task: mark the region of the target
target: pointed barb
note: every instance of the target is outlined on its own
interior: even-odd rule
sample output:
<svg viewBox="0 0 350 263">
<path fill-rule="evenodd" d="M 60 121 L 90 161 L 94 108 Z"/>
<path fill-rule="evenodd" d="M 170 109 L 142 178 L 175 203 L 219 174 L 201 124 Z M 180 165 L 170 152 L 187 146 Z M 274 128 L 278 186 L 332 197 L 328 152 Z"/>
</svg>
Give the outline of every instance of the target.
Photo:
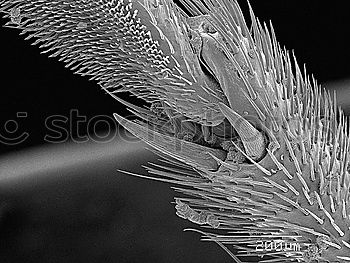
<svg viewBox="0 0 350 263">
<path fill-rule="evenodd" d="M 177 160 L 184 162 L 193 166 L 200 170 L 218 170 L 218 165 L 217 161 L 212 158 L 208 153 L 208 152 L 215 156 L 219 159 L 224 160 L 226 156 L 225 152 L 221 150 L 215 149 L 210 148 L 193 143 L 185 141 L 160 133 L 141 125 L 126 119 L 117 114 L 114 114 L 115 119 L 126 129 L 135 136 L 139 138 L 152 147 L 165 154 Z"/>
</svg>

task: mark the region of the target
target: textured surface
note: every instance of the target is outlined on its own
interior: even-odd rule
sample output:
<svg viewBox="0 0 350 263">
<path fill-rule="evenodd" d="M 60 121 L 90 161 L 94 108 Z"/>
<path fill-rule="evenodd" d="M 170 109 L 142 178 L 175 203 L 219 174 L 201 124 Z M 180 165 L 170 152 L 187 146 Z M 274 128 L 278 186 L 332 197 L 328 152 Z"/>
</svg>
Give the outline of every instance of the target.
<svg viewBox="0 0 350 263">
<path fill-rule="evenodd" d="M 215 228 L 212 233 L 204 234 L 206 239 L 238 248 L 240 257 L 263 254 L 269 256 L 264 262 L 318 261 L 335 262 L 350 262 L 349 211 L 349 175 L 348 170 L 349 138 L 348 123 L 329 94 L 325 92 L 299 68 L 293 56 L 279 46 L 272 29 L 268 29 L 251 14 L 252 28 L 250 33 L 236 1 L 182 1 L 187 13 L 177 8 L 171 1 L 74 1 L 74 3 L 61 1 L 3 1 L 2 10 L 12 20 L 8 24 L 27 32 L 49 52 L 66 62 L 73 69 L 96 80 L 111 95 L 116 96 L 119 92 L 128 91 L 148 102 L 145 109 L 125 103 L 142 121 L 132 122 L 115 115 L 118 121 L 153 147 L 163 158 L 169 158 L 170 166 L 147 168 L 155 179 L 171 182 L 180 186 L 177 190 L 188 196 L 177 199 L 178 214 L 182 217 Z M 257 251 L 253 246 L 257 240 L 273 239 L 271 235 L 291 236 L 286 240 L 301 245 L 301 252 L 287 251 Z"/>
</svg>

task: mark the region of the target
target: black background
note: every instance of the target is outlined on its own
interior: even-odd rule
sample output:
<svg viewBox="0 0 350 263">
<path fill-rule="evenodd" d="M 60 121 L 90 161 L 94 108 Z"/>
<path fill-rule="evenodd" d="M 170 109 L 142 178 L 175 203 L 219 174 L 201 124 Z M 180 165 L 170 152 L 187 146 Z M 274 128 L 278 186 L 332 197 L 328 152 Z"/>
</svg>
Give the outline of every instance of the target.
<svg viewBox="0 0 350 263">
<path fill-rule="evenodd" d="M 150 160 L 155 161 L 155 156 L 141 149 L 138 153 L 106 159 L 102 162 L 89 163 L 72 169 L 64 168 L 45 173 L 40 180 L 32 176 L 15 184 L 1 184 L 0 189 L 0 202 L 4 203 L 0 219 L 0 262 L 230 262 L 230 258 L 215 245 L 199 242 L 199 235 L 192 233 L 182 233 L 181 229 L 193 225 L 176 217 L 171 203 L 173 194 L 167 185 L 131 177 L 117 172 L 119 168 L 143 173 L 140 166 Z M 16 112 L 27 112 L 28 116 L 21 124 L 31 135 L 25 142 L 15 146 L 1 145 L 0 150 L 1 157 L 7 154 L 20 155 L 21 151 L 46 144 L 43 138 L 47 131 L 44 124 L 47 117 L 56 114 L 67 116 L 73 108 L 89 118 L 99 114 L 110 115 L 114 112 L 126 114 L 121 105 L 102 92 L 97 84 L 83 77 L 73 74 L 58 61 L 41 54 L 38 46 L 31 46 L 15 29 L 0 28 L 1 87 L 0 116 L 0 131 L 7 120 L 16 119 Z M 309 1 L 250 0 L 256 14 L 262 22 L 272 20 L 278 40 L 289 49 L 293 49 L 300 64 L 306 63 L 308 72 L 313 74 L 320 83 L 350 78 L 349 64 L 350 58 L 349 50 L 350 18 L 348 12 L 347 1 Z M 246 17 L 248 15 L 246 1 L 240 1 Z M 105 127 L 101 126 L 96 129 L 102 134 Z M 5 23 L 5 19 L 1 19 L 1 24 Z"/>
</svg>

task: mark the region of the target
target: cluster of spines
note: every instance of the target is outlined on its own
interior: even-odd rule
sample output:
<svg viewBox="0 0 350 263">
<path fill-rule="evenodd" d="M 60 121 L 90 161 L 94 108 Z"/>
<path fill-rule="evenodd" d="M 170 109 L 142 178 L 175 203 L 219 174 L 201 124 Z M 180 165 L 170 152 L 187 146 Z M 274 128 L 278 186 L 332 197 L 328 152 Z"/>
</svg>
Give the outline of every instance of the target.
<svg viewBox="0 0 350 263">
<path fill-rule="evenodd" d="M 22 30 L 21 34 L 28 34 L 26 40 L 36 38 L 33 45 L 40 44 L 40 48 L 46 49 L 41 53 L 48 53 L 50 57 L 59 57 L 59 60 L 66 63 L 66 67 L 83 76 L 90 76 L 92 80 L 97 80 L 104 89 L 108 90 L 125 89 L 150 100 L 158 99 L 162 95 L 161 90 L 157 90 L 159 95 L 155 97 L 154 89 L 159 88 L 159 82 L 167 69 L 168 59 L 159 48 L 158 42 L 154 40 L 146 27 L 137 15 L 138 10 L 133 7 L 132 1 L 126 0 L 110 1 L 104 0 L 94 1 L 85 1 L 81 0 L 73 1 L 0 1 L 0 12 L 5 13 L 5 18 L 10 17 L 11 21 L 4 26 L 17 28 Z"/>
<path fill-rule="evenodd" d="M 341 229 L 336 222 L 331 214 L 336 212 L 336 207 L 340 208 L 344 220 L 349 220 L 346 209 L 348 203 L 349 181 L 348 166 L 349 144 L 349 129 L 347 121 L 342 112 L 337 109 L 335 101 L 332 101 L 330 94 L 320 88 L 314 80 L 311 82 L 305 72 L 303 77 L 294 57 L 296 72 L 296 77 L 293 76 L 291 58 L 285 49 L 283 52 L 276 40 L 273 30 L 271 38 L 265 24 L 265 30 L 258 21 L 252 15 L 254 36 L 260 58 L 258 62 L 262 64 L 261 75 L 264 82 L 265 72 L 273 74 L 269 79 L 265 78 L 265 87 L 270 88 L 274 99 L 266 100 L 268 112 L 273 124 L 272 134 L 280 134 L 282 139 L 278 144 L 283 144 L 284 154 L 289 156 L 294 167 L 285 166 L 277 160 L 275 150 L 271 151 L 268 148 L 268 153 L 277 168 L 283 171 L 287 178 L 281 182 L 286 186 L 273 181 L 267 177 L 265 179 L 274 187 L 283 192 L 289 191 L 296 197 L 303 195 L 311 206 L 315 199 L 319 207 L 333 228 L 340 237 L 344 236 L 348 229 Z M 287 204 L 287 206 L 271 202 L 274 208 L 278 207 L 288 211 L 292 208 L 299 210 L 306 216 L 310 216 L 322 225 L 325 221 L 309 209 L 301 207 L 299 203 L 275 191 L 274 194 Z M 264 209 L 262 203 L 245 200 L 243 211 L 253 212 L 246 206 L 250 202 L 254 205 L 254 209 L 260 211 L 262 215 L 269 215 Z M 323 235 L 315 230 L 296 226 L 290 228 L 322 236 Z M 331 192 L 332 173 L 340 173 L 336 178 L 336 194 Z M 296 177 L 301 186 L 299 191 L 287 181 Z M 301 167 L 310 164 L 310 177 L 306 179 Z M 309 184 L 316 181 L 315 172 L 318 176 L 319 186 L 316 190 L 311 191 Z M 330 242 L 328 243 L 333 247 L 340 250 L 342 245 L 348 247 L 348 241 L 342 240 L 340 245 Z M 257 167 L 266 175 L 271 176 L 274 172 L 273 168 L 269 171 L 257 163 Z M 330 206 L 330 213 L 323 204 L 322 198 L 329 198 Z M 267 198 L 263 193 L 256 192 L 252 194 Z M 328 184 L 329 191 L 327 197 L 323 197 Z M 337 256 L 337 259 L 347 260 L 349 259 L 345 256 Z M 239 199 L 232 198 L 237 194 L 232 194 L 231 199 L 238 203 Z M 329 152 L 328 156 L 323 155 L 324 152 Z M 193 1 L 185 1 L 190 5 Z M 263 116 L 260 120 L 264 120 L 267 116 Z M 216 1 L 210 1 L 209 6 Z M 251 92 L 252 100 L 255 95 Z M 194 194 L 191 190 L 188 194 Z M 218 160 L 221 166 L 222 161 Z M 201 6 L 201 2 L 196 5 Z M 279 141 L 275 138 L 275 142 Z"/>
<path fill-rule="evenodd" d="M 183 169 L 174 168 L 148 169 L 152 173 L 167 179 L 158 179 L 191 188 L 177 190 L 194 197 L 188 205 L 178 204 L 182 216 L 201 224 L 203 220 L 197 218 L 202 212 L 194 211 L 190 205 L 215 210 L 212 214 L 220 221 L 219 229 L 232 230 L 233 234 L 244 233 L 248 238 L 238 238 L 234 236 L 213 236 L 208 234 L 208 239 L 228 244 L 234 243 L 237 248 L 247 249 L 246 244 L 254 240 L 248 236 L 257 232 L 275 235 L 282 232 L 292 235 L 293 231 L 324 237 L 323 233 L 315 229 L 292 223 L 278 214 L 296 210 L 319 224 L 322 228 L 326 221 L 341 238 L 323 241 L 330 247 L 342 251 L 350 248 L 348 237 L 349 230 L 340 225 L 333 215 L 340 210 L 344 222 L 349 220 L 347 208 L 349 204 L 349 151 L 350 143 L 348 122 L 342 112 L 337 109 L 335 100 L 318 86 L 314 79 L 310 80 L 304 71 L 304 77 L 293 55 L 294 65 L 288 52 L 279 46 L 272 27 L 270 33 L 266 25 L 262 26 L 251 11 L 253 37 L 247 27 L 242 14 L 236 1 L 213 0 L 181 0 L 183 4 L 192 16 L 209 14 L 214 27 L 225 39 L 225 44 L 221 43 L 221 48 L 235 66 L 245 85 L 241 90 L 253 107 L 261 122 L 261 128 L 265 129 L 272 144 L 268 145 L 267 154 L 271 163 L 260 163 L 246 156 L 255 166 L 233 165 L 220 156 L 219 150 L 208 153 L 217 162 L 218 172 L 209 171 L 213 163 L 197 160 L 189 154 L 182 157 L 170 151 L 163 149 L 165 142 L 153 142 L 152 146 L 171 156 L 197 168 L 198 174 L 193 172 L 191 167 L 175 163 Z M 125 19 L 134 17 L 130 15 L 123 15 L 120 21 L 120 26 L 129 25 L 134 35 L 139 24 L 141 34 L 130 38 L 130 42 L 125 41 L 118 46 L 110 42 L 114 34 L 109 35 L 110 39 L 100 40 L 99 33 L 95 35 L 97 43 L 92 38 L 88 27 L 95 26 L 89 19 L 77 22 L 68 34 L 68 29 L 60 29 L 59 9 L 56 23 L 45 23 L 46 16 L 43 2 L 37 5 L 32 1 L 19 1 L 13 2 L 3 1 L 1 11 L 10 13 L 12 22 L 25 32 L 35 32 L 27 38 L 36 37 L 40 38 L 34 43 L 44 42 L 41 47 L 48 48 L 47 52 L 58 51 L 51 56 L 59 56 L 74 70 L 80 68 L 77 72 L 83 75 L 91 75 L 107 89 L 113 88 L 125 79 L 126 90 L 135 91 L 132 87 L 137 86 L 139 97 L 159 99 L 159 95 L 150 95 L 147 88 L 156 88 L 144 84 L 148 76 L 142 73 L 142 80 L 135 78 L 138 72 L 143 72 L 148 64 L 161 70 L 166 61 L 151 38 L 144 30 L 144 26 L 138 23 L 135 27 Z M 142 40 L 141 49 L 145 53 L 146 61 L 137 61 L 128 53 L 131 49 L 126 45 Z M 115 18 L 120 10 L 115 4 L 124 6 L 124 1 L 101 1 L 99 7 L 103 14 L 107 9 Z M 104 45 L 102 53 L 97 49 L 99 63 L 95 64 L 89 57 L 81 58 L 85 48 L 91 54 L 89 48 L 97 47 L 102 43 L 109 43 L 109 47 Z M 128 64 L 130 68 L 121 66 L 118 77 L 114 71 L 119 62 L 117 56 L 129 59 Z M 283 257 L 282 253 L 275 259 L 263 262 L 291 262 L 287 260 L 302 260 L 301 255 L 293 258 Z M 302 207 L 298 201 L 302 196 L 311 207 L 316 203 L 319 209 L 317 213 L 306 207 Z M 128 105 L 140 117 L 150 116 L 149 112 L 136 107 Z M 86 31 L 86 35 L 74 39 L 76 30 Z M 350 261 L 346 254 L 339 255 L 335 253 L 338 260 Z M 139 126 L 128 123 L 130 129 L 139 130 L 138 135 L 142 134 Z M 306 237 L 296 240 L 304 245 L 308 242 Z M 109 21 L 114 24 L 115 19 L 105 17 L 101 22 Z M 316 260 L 323 256 L 316 253 L 310 256 Z M 206 147 L 193 147 L 193 149 L 204 152 Z M 279 171 L 286 177 L 273 178 Z M 77 7 L 81 4 L 86 8 L 85 1 L 77 1 Z M 303 173 L 304 166 L 309 166 L 308 174 Z M 173 146 L 176 140 L 169 140 L 168 146 Z M 66 35 L 68 41 L 66 46 L 62 41 Z M 250 250 L 244 255 L 257 255 Z M 38 29 L 41 20 L 46 26 Z M 286 163 L 283 156 L 289 156 L 290 160 Z M 113 54 L 114 48 L 119 49 L 118 54 Z M 128 48 L 123 54 L 123 44 Z M 160 95 L 163 90 L 155 89 Z M 46 10 L 51 14 L 56 10 Z M 24 22 L 20 19 L 22 11 Z M 91 42 L 85 43 L 85 37 Z M 189 147 L 190 143 L 181 146 Z M 54 33 L 63 34 L 59 37 Z M 77 14 L 81 14 L 78 7 Z M 126 9 L 131 7 L 125 4 Z"/>
</svg>

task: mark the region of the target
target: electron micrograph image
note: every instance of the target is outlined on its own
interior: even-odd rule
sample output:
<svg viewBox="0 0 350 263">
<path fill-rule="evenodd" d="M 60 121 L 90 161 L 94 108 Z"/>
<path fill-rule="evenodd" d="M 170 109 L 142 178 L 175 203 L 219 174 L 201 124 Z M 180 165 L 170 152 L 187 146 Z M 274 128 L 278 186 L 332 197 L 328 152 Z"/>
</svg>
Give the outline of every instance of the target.
<svg viewBox="0 0 350 263">
<path fill-rule="evenodd" d="M 348 9 L 345 2 L 249 0 L 0 0 L 1 77 L 0 152 L 0 262 L 57 263 L 143 262 L 162 263 L 188 262 L 277 263 L 297 262 L 316 263 L 350 263 L 350 79 L 348 43 L 350 34 Z"/>
</svg>

